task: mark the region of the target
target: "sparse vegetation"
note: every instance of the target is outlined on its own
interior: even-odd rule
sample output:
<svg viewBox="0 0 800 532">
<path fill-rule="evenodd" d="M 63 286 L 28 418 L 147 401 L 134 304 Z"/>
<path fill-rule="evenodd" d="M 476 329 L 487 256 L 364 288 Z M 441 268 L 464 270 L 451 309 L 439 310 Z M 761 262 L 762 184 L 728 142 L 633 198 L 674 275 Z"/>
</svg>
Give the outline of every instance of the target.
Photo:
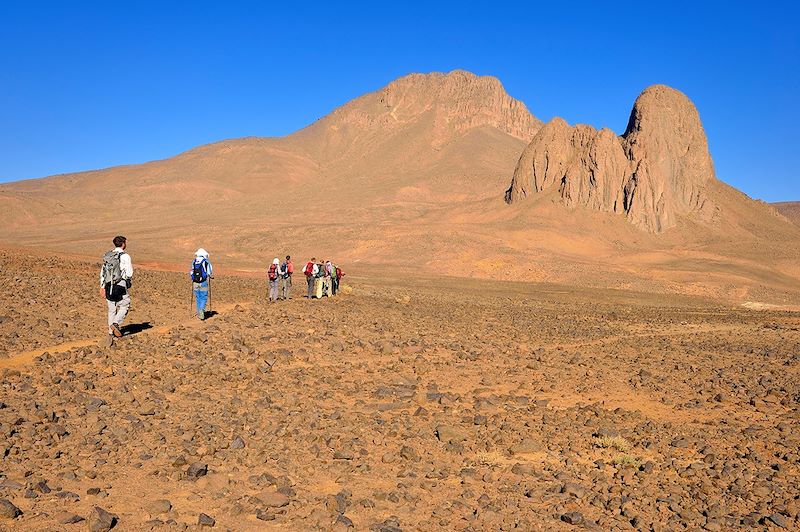
<svg viewBox="0 0 800 532">
<path fill-rule="evenodd" d="M 625 454 L 616 456 L 613 460 L 613 463 L 616 467 L 621 468 L 638 468 L 640 461 L 637 457 Z"/>
<path fill-rule="evenodd" d="M 480 464 L 491 466 L 496 466 L 502 464 L 508 460 L 500 453 L 496 451 L 483 451 L 477 453 L 475 457 L 475 461 Z"/>
<path fill-rule="evenodd" d="M 597 438 L 596 438 L 594 443 L 596 447 L 605 448 L 612 448 L 618 451 L 624 452 L 631 448 L 631 443 L 625 438 L 617 436 L 613 437 L 609 436 L 602 436 Z"/>
</svg>

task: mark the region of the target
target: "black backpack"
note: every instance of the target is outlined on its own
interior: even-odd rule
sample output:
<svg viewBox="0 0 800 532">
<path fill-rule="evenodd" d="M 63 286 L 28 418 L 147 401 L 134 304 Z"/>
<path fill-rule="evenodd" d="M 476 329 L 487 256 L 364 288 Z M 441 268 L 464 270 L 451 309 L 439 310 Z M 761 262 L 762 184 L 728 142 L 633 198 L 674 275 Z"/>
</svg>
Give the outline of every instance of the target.
<svg viewBox="0 0 800 532">
<path fill-rule="evenodd" d="M 196 283 L 200 283 L 204 282 L 207 278 L 207 274 L 205 264 L 205 259 L 198 262 L 196 259 L 193 263 L 192 277 L 192 281 Z"/>
</svg>

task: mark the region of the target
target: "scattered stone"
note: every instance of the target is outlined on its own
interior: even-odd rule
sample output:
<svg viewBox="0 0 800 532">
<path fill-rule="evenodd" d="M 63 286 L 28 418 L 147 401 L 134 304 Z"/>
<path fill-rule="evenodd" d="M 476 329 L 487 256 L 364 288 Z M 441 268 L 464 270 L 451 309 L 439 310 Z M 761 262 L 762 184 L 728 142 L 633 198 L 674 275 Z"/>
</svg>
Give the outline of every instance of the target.
<svg viewBox="0 0 800 532">
<path fill-rule="evenodd" d="M 117 516 L 108 512 L 103 508 L 95 506 L 87 518 L 87 521 L 89 532 L 107 532 L 116 526 L 118 520 Z"/>
<path fill-rule="evenodd" d="M 578 484 L 574 483 L 567 483 L 562 486 L 561 492 L 565 494 L 573 496 L 577 498 L 583 498 L 586 494 L 586 489 L 582 486 Z"/>
<path fill-rule="evenodd" d="M 290 501 L 289 497 L 282 493 L 270 491 L 263 491 L 256 497 L 268 508 L 277 508 L 287 506 Z"/>
<path fill-rule="evenodd" d="M 672 447 L 679 448 L 688 448 L 690 445 L 690 441 L 684 438 L 677 438 L 673 440 L 672 440 L 670 444 Z"/>
<path fill-rule="evenodd" d="M 155 515 L 167 513 L 172 509 L 171 501 L 164 499 L 159 499 L 154 501 L 153 501 L 147 505 L 146 509 L 150 514 Z"/>
<path fill-rule="evenodd" d="M 206 464 L 199 462 L 195 462 L 190 465 L 186 472 L 187 477 L 191 479 L 196 479 L 206 475 L 208 472 L 208 468 Z"/>
<path fill-rule="evenodd" d="M 352 520 L 342 514 L 339 514 L 334 525 L 333 530 L 345 530 L 354 528 L 354 524 Z"/>
<path fill-rule="evenodd" d="M 340 450 L 334 452 L 333 458 L 337 460 L 353 460 L 354 456 L 355 455 L 351 452 L 347 450 Z"/>
<path fill-rule="evenodd" d="M 0 518 L 13 519 L 23 514 L 23 512 L 17 507 L 12 503 L 6 499 L 0 499 Z"/>
<path fill-rule="evenodd" d="M 66 491 L 62 491 L 55 494 L 60 499 L 75 502 L 80 500 L 80 496 L 73 492 Z"/>
<path fill-rule="evenodd" d="M 572 525 L 578 525 L 584 522 L 584 516 L 579 512 L 574 511 L 572 512 L 568 512 L 560 516 L 562 521 Z"/>
<path fill-rule="evenodd" d="M 84 518 L 76 514 L 69 512 L 61 512 L 55 516 L 56 521 L 60 524 L 74 524 L 79 522 L 84 521 Z"/>
<path fill-rule="evenodd" d="M 775 525 L 782 528 L 789 528 L 789 523 L 786 517 L 778 513 L 773 513 L 766 517 L 766 521 L 767 520 L 771 522 Z"/>
<path fill-rule="evenodd" d="M 467 434 L 463 431 L 455 427 L 447 425 L 440 425 L 435 428 L 437 438 L 444 443 L 457 443 L 467 440 Z"/>
<path fill-rule="evenodd" d="M 205 527 L 214 527 L 216 523 L 214 518 L 204 513 L 200 513 L 198 517 L 198 525 Z"/>
<path fill-rule="evenodd" d="M 243 449 L 245 446 L 245 442 L 242 437 L 238 436 L 231 442 L 230 447 L 232 449 Z"/>
</svg>

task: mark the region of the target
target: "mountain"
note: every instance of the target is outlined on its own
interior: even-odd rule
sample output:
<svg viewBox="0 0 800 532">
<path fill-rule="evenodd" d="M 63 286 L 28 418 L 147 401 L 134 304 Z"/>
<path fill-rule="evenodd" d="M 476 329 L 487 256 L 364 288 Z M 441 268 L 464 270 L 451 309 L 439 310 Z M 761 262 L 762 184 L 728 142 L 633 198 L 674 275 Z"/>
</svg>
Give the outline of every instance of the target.
<svg viewBox="0 0 800 532">
<path fill-rule="evenodd" d="M 584 125 L 570 126 L 558 118 L 544 125 L 522 103 L 509 96 L 497 79 L 458 71 L 448 73 L 411 74 L 355 99 L 294 134 L 278 138 L 240 138 L 206 145 L 161 161 L 0 185 L 0 243 L 99 258 L 115 234 L 126 234 L 136 263 L 170 267 L 187 263 L 197 246 L 209 249 L 218 272 L 234 269 L 261 272 L 273 258 L 289 253 L 301 261 L 311 256 L 337 259 L 347 270 L 371 276 L 446 275 L 487 279 L 487 290 L 493 280 L 538 281 L 720 297 L 731 300 L 800 304 L 800 228 L 766 204 L 751 199 L 717 179 L 697 109 L 684 94 L 665 86 L 648 87 L 635 102 L 627 129 L 621 136 Z"/>
<path fill-rule="evenodd" d="M 0 241 L 17 245 L 39 246 L 95 255 L 115 233 L 136 237 L 139 252 L 158 261 L 180 260 L 201 242 L 238 266 L 251 266 L 265 259 L 260 253 L 278 254 L 290 248 L 301 254 L 335 254 L 353 260 L 374 258 L 369 249 L 386 238 L 379 226 L 419 217 L 453 203 L 490 197 L 506 178 L 523 147 L 541 127 L 541 122 L 528 112 L 524 104 L 510 97 L 497 79 L 456 71 L 446 74 L 412 74 L 346 104 L 302 130 L 283 138 L 241 138 L 202 146 L 166 160 L 0 185 Z"/>
<path fill-rule="evenodd" d="M 507 202 L 519 201 L 532 194 L 556 187 L 565 205 L 587 207 L 595 210 L 624 214 L 632 224 L 650 232 L 662 232 L 676 225 L 678 216 L 697 213 L 707 219 L 713 218 L 716 209 L 707 194 L 706 184 L 716 179 L 706 137 L 696 108 L 683 93 L 662 85 L 655 85 L 645 90 L 636 100 L 625 133 L 619 137 L 607 129 L 598 130 L 586 125 L 570 126 L 560 118 L 554 119 L 542 128 L 523 153 L 505 197 Z"/>
</svg>

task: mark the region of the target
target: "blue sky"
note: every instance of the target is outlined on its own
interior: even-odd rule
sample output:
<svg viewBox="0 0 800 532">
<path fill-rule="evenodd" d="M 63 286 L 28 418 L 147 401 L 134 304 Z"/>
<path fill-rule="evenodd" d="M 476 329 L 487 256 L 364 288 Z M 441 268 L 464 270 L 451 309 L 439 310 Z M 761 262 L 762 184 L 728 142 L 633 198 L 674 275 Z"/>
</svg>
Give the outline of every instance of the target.
<svg viewBox="0 0 800 532">
<path fill-rule="evenodd" d="M 556 116 L 623 132 L 635 97 L 648 85 L 663 82 L 685 92 L 699 108 L 719 177 L 754 197 L 769 201 L 800 200 L 800 141 L 800 9 L 789 2 L 671 2 L 648 8 L 647 3 L 565 2 L 563 6 L 537 6 L 535 2 L 470 4 L 466 3 L 301 3 L 298 8 L 270 2 L 8 2 L 0 3 L 0 182 L 166 158 L 201 144 L 232 137 L 285 135 L 301 128 L 349 100 L 411 72 L 465 70 L 498 77 L 510 93 L 544 121 Z"/>
</svg>

